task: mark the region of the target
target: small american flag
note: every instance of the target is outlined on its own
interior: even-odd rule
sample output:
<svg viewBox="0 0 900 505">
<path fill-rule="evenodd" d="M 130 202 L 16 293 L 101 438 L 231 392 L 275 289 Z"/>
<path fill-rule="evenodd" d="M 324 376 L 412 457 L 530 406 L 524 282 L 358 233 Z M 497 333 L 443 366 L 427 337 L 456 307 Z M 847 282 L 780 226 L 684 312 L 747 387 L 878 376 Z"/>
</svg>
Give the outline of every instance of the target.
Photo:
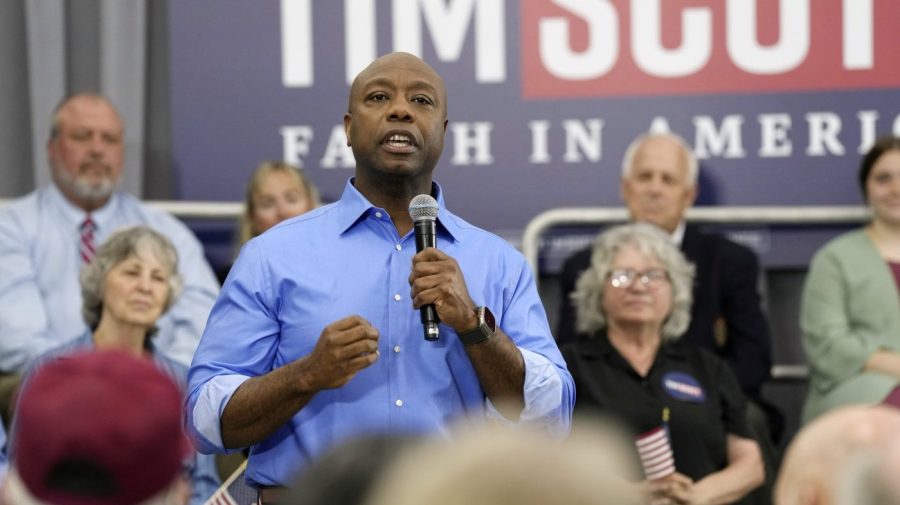
<svg viewBox="0 0 900 505">
<path fill-rule="evenodd" d="M 258 498 L 258 491 L 246 484 L 244 479 L 247 461 L 244 461 L 241 465 L 203 505 L 256 505 Z"/>
<path fill-rule="evenodd" d="M 635 437 L 637 451 L 647 480 L 657 480 L 673 474 L 675 470 L 674 457 L 669 438 L 667 426 L 665 424 Z"/>
</svg>

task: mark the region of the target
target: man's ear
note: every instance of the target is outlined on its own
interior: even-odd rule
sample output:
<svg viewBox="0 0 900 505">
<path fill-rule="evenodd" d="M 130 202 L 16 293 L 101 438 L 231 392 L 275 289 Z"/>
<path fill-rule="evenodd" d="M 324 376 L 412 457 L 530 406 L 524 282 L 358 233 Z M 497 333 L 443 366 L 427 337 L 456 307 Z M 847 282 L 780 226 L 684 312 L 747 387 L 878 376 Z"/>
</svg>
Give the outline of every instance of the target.
<svg viewBox="0 0 900 505">
<path fill-rule="evenodd" d="M 344 113 L 344 120 L 343 118 L 345 134 L 347 139 L 345 144 L 349 147 L 351 146 L 350 137 L 349 131 L 352 118 L 351 112 Z"/>
</svg>

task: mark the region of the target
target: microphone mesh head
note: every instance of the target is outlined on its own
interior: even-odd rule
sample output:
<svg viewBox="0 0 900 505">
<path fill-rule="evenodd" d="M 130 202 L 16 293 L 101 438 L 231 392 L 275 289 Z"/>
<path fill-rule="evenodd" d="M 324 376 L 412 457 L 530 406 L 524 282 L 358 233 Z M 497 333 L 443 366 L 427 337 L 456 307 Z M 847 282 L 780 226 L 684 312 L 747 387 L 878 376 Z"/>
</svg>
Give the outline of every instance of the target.
<svg viewBox="0 0 900 505">
<path fill-rule="evenodd" d="M 421 194 L 414 197 L 410 203 L 409 208 L 409 212 L 412 219 L 415 223 L 422 220 L 435 220 L 438 214 L 438 205 L 435 199 L 429 195 L 425 194 Z"/>
</svg>

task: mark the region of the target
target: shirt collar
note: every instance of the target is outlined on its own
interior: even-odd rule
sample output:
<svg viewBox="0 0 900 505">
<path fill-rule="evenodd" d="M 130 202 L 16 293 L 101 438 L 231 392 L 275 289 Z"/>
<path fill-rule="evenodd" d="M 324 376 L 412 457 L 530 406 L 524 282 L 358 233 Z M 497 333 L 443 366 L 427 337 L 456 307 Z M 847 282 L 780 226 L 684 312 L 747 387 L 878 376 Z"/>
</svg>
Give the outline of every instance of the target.
<svg viewBox="0 0 900 505">
<path fill-rule="evenodd" d="M 341 233 L 345 232 L 361 221 L 367 216 L 377 211 L 386 212 L 382 209 L 376 207 L 352 185 L 355 178 L 349 178 L 339 201 L 340 208 L 339 221 Z M 456 241 L 461 229 L 455 217 L 446 209 L 442 189 L 438 183 L 432 181 L 432 195 L 436 199 L 439 208 L 437 220 L 439 234 L 441 230 L 448 234 L 450 239 Z"/>
<path fill-rule="evenodd" d="M 51 199 L 69 221 L 79 227 L 88 214 L 86 211 L 69 201 L 62 192 L 52 181 L 48 186 L 48 192 Z M 114 191 L 109 200 L 103 207 L 96 209 L 90 213 L 91 217 L 97 228 L 104 228 L 114 216 L 119 196 L 118 191 Z"/>
<path fill-rule="evenodd" d="M 672 241 L 675 245 L 680 247 L 682 244 L 684 239 L 686 224 L 684 220 L 681 220 L 676 228 L 670 236 Z"/>
</svg>

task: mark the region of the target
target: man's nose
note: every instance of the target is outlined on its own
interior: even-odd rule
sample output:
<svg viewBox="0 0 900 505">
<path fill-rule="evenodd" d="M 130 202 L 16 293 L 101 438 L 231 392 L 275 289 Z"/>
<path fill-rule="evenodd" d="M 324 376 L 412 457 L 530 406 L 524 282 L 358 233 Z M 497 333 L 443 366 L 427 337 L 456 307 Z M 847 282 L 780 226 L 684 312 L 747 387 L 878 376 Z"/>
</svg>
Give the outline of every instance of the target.
<svg viewBox="0 0 900 505">
<path fill-rule="evenodd" d="M 406 100 L 401 98 L 392 101 L 389 116 L 389 120 L 409 121 L 413 120 L 413 116 L 409 106 Z"/>
<path fill-rule="evenodd" d="M 99 156 L 105 153 L 106 148 L 105 144 L 103 140 L 99 135 L 96 135 L 91 137 L 89 144 L 90 151 L 94 156 Z"/>
<path fill-rule="evenodd" d="M 663 181 L 659 178 L 655 177 L 649 180 L 648 186 L 649 190 L 655 193 L 662 191 L 663 187 Z"/>
</svg>

